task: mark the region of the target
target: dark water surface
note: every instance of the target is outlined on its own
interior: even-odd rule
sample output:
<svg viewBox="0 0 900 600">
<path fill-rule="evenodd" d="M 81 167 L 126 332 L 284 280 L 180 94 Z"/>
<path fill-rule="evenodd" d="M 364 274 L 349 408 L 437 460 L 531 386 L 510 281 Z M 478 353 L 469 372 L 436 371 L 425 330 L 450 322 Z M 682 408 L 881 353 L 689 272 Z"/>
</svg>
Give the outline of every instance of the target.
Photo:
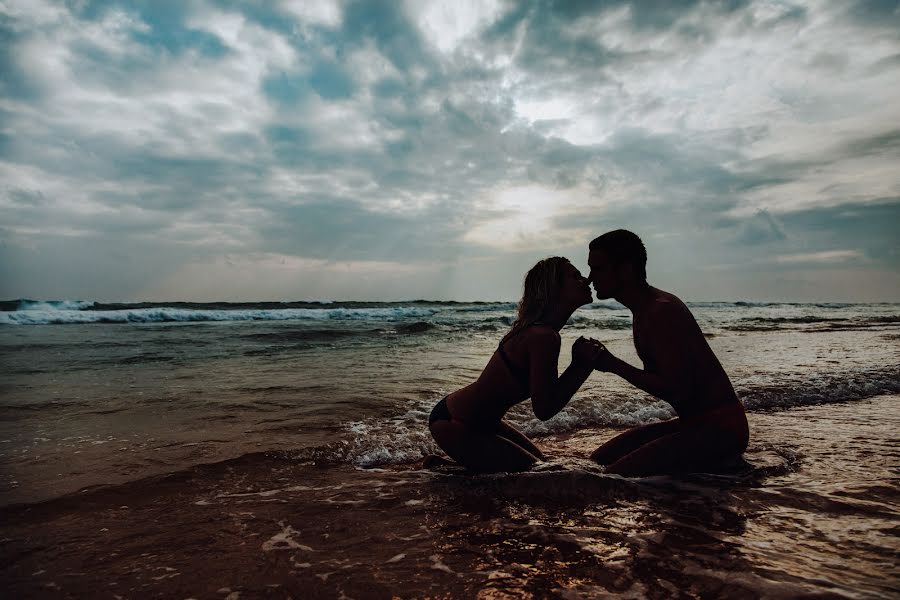
<svg viewBox="0 0 900 600">
<path fill-rule="evenodd" d="M 261 305 L 123 305 L 16 303 L 0 314 L 0 571 L 8 597 L 244 598 L 265 597 L 651 597 L 888 597 L 898 590 L 898 477 L 900 473 L 900 307 L 896 305 L 697 303 L 690 305 L 749 412 L 752 438 L 746 465 L 735 465 L 725 474 L 627 480 L 605 475 L 584 457 L 624 427 L 669 418 L 672 410 L 608 374 L 594 374 L 565 410 L 547 423 L 534 419 L 525 403 L 509 414 L 554 460 L 527 474 L 478 477 L 419 469 L 422 455 L 436 450 L 426 430 L 426 416 L 439 397 L 475 379 L 512 319 L 512 304 L 396 303 Z M 630 317 L 623 307 L 596 305 L 578 312 L 564 331 L 561 369 L 569 362 L 568 346 L 580 335 L 596 337 L 631 364 L 639 364 L 631 342 Z"/>
<path fill-rule="evenodd" d="M 727 474 L 627 479 L 605 475 L 580 457 L 614 432 L 609 430 L 552 435 L 542 441 L 557 461 L 528 474 L 473 477 L 450 471 L 434 473 L 406 465 L 365 469 L 323 460 L 302 462 L 264 453 L 121 485 L 91 490 L 37 505 L 7 508 L 0 563 L 10 597 L 226 597 L 384 598 L 401 597 L 741 597 L 889 597 L 897 588 L 900 446 L 900 397 L 882 396 L 863 401 L 749 415 L 754 438 L 746 457 L 749 464 Z"/>
</svg>

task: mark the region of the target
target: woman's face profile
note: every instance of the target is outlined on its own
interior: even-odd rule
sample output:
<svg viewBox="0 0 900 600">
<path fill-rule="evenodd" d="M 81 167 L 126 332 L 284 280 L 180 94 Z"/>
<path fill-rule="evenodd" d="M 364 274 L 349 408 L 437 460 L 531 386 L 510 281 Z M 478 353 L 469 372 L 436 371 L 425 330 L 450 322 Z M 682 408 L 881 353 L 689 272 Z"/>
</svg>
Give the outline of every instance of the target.
<svg viewBox="0 0 900 600">
<path fill-rule="evenodd" d="M 568 263 L 565 267 L 560 293 L 560 298 L 561 302 L 578 307 L 592 302 L 592 295 L 588 281 L 573 264 Z"/>
</svg>

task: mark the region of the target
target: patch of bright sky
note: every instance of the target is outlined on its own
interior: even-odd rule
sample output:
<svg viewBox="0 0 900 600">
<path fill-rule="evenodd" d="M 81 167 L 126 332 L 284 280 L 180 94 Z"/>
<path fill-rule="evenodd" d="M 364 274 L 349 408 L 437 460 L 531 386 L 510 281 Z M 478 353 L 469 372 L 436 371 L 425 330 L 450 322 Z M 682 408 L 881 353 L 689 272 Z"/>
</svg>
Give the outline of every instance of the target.
<svg viewBox="0 0 900 600">
<path fill-rule="evenodd" d="M 467 232 L 465 241 L 510 250 L 534 248 L 536 244 L 544 248 L 570 244 L 573 230 L 560 231 L 553 226 L 555 218 L 570 211 L 587 206 L 596 206 L 596 201 L 587 190 L 580 187 L 565 189 L 556 189 L 538 185 L 527 185 L 497 189 L 485 195 L 481 206 L 486 212 L 484 217 Z"/>
<path fill-rule="evenodd" d="M 451 54 L 467 37 L 477 33 L 480 29 L 493 21 L 501 12 L 503 6 L 498 0 L 406 0 L 405 4 L 406 10 L 421 31 L 424 38 L 445 54 Z"/>
<path fill-rule="evenodd" d="M 829 76 L 810 67 L 819 49 L 829 46 L 836 33 L 842 38 L 841 49 L 861 70 L 896 51 L 890 41 L 876 42 L 861 38 L 846 25 L 842 36 L 832 14 L 825 11 L 803 26 L 789 19 L 762 31 L 741 31 L 741 22 L 732 22 L 729 30 L 717 32 L 716 42 L 696 53 L 691 60 L 656 61 L 616 73 L 619 90 L 594 90 L 592 101 L 554 100 L 516 103 L 517 110 L 532 121 L 541 118 L 568 119 L 553 132 L 576 145 L 603 143 L 611 132 L 623 127 L 639 127 L 658 132 L 701 132 L 766 125 L 771 133 L 741 147 L 744 158 L 773 157 L 801 161 L 820 154 L 838 138 L 873 136 L 871 123 L 900 122 L 900 103 L 883 103 L 884 80 L 878 78 Z M 869 159 L 845 162 L 839 167 L 809 173 L 806 181 L 798 180 L 785 187 L 745 194 L 735 215 L 750 215 L 761 206 L 784 210 L 846 201 L 847 195 L 822 199 L 820 191 L 830 185 L 850 181 L 870 181 L 868 197 L 898 193 L 887 170 L 893 168 L 891 158 Z M 669 35 L 643 38 L 628 28 L 604 26 L 615 21 L 604 21 L 598 39 L 614 47 L 631 49 L 643 47 L 677 57 L 680 43 Z M 754 5 L 758 21 L 773 20 L 784 15 L 789 7 L 780 1 Z M 882 112 L 881 118 L 872 119 L 872 111 Z"/>
<path fill-rule="evenodd" d="M 615 51 L 656 53 L 645 62 L 627 62 L 625 68 L 606 67 L 614 81 L 585 82 L 576 95 L 556 92 L 552 97 L 516 98 L 516 111 L 527 120 L 566 119 L 552 132 L 576 145 L 604 143 L 610 132 L 622 127 L 640 127 L 663 133 L 722 129 L 768 123 L 775 134 L 745 149 L 750 157 L 815 150 L 828 141 L 829 131 L 821 129 L 819 121 L 845 117 L 850 119 L 871 108 L 889 110 L 881 100 L 884 82 L 873 78 L 855 79 L 811 76 L 809 65 L 817 51 L 836 37 L 832 13 L 817 13 L 813 22 L 803 25 L 789 19 L 761 30 L 745 30 L 746 23 L 732 20 L 726 29 L 715 31 L 715 41 L 707 46 L 694 46 L 674 34 L 640 33 L 621 25 L 628 11 L 619 11 L 601 19 L 590 20 L 598 41 Z M 861 38 L 847 26 L 840 50 L 849 54 L 852 63 L 871 64 L 895 51 L 890 41 L 874 42 Z M 791 7 L 778 1 L 754 5 L 757 20 L 774 20 L 784 15 Z M 703 27 L 703 12 L 686 13 L 679 25 Z M 868 101 L 862 108 L 858 102 L 860 90 L 868 90 Z M 802 122 L 794 104 L 804 102 Z"/>
<path fill-rule="evenodd" d="M 800 209 L 816 207 L 820 208 L 852 202 L 866 202 L 876 198 L 888 198 L 900 192 L 896 177 L 897 164 L 891 157 L 874 157 L 846 158 L 832 164 L 825 165 L 791 182 L 761 190 L 747 193 L 730 215 L 739 217 L 751 215 L 761 207 L 773 213 L 784 213 Z"/>
<path fill-rule="evenodd" d="M 775 263 L 827 263 L 844 262 L 863 259 L 864 255 L 860 252 L 856 250 L 832 250 L 813 253 L 806 253 L 776 256 Z"/>
<path fill-rule="evenodd" d="M 99 48 L 119 58 L 147 58 L 148 49 L 129 39 L 125 32 L 145 30 L 145 25 L 123 13 L 114 11 L 100 22 L 92 25 L 56 20 L 57 27 L 42 36 L 36 34 L 20 48 L 21 62 L 29 67 L 30 76 L 40 80 L 46 92 L 59 97 L 55 111 L 41 118 L 95 135 L 105 131 L 120 141 L 138 145 L 154 144 L 162 150 L 175 155 L 208 156 L 221 154 L 222 150 L 214 135 L 223 132 L 252 131 L 263 121 L 268 112 L 256 86 L 238 85 L 234 82 L 258 82 L 269 69 L 290 67 L 294 60 L 293 50 L 277 35 L 269 32 L 237 15 L 212 11 L 196 14 L 190 24 L 218 35 L 236 51 L 214 65 L 190 53 L 178 59 L 161 62 L 158 70 L 133 78 L 132 87 L 111 89 L 108 83 L 75 71 L 76 63 L 69 49 L 80 43 Z M 185 79 L 190 80 L 190 90 L 184 86 Z"/>
<path fill-rule="evenodd" d="M 292 199 L 327 187 L 335 181 L 342 182 L 343 178 L 336 177 L 333 171 L 326 174 L 299 172 L 294 168 L 273 166 L 269 171 L 267 179 L 262 182 L 263 189 L 270 193 L 273 197 L 283 196 Z M 368 176 L 368 173 L 361 173 L 362 176 Z"/>
<path fill-rule="evenodd" d="M 21 190 L 40 190 L 39 194 L 43 208 L 48 211 L 43 217 L 42 225 L 48 226 L 56 222 L 62 222 L 114 212 L 111 208 L 97 200 L 97 195 L 110 191 L 116 191 L 120 188 L 117 183 L 95 178 L 91 180 L 48 173 L 42 169 L 25 165 L 13 169 L 5 164 L 0 164 L 0 178 L 5 184 Z M 28 228 L 15 227 L 16 215 L 11 212 L 6 218 L 5 226 L 13 228 L 22 233 Z M 137 193 L 151 191 L 152 186 L 136 184 Z M 3 207 L 3 200 L 7 201 L 6 208 L 13 209 L 6 195 L 0 203 Z M 65 228 L 71 229 L 72 225 Z"/>
<path fill-rule="evenodd" d="M 341 7 L 336 1 L 330 0 L 282 0 L 281 6 L 284 11 L 297 18 L 302 22 L 306 24 L 317 25 L 334 28 L 338 27 L 341 22 Z"/>
<path fill-rule="evenodd" d="M 69 18 L 69 12 L 65 7 L 51 1 L 39 0 L 5 0 L 1 6 L 7 14 L 15 19 L 15 21 L 29 27 L 41 27 L 56 24 Z"/>
</svg>

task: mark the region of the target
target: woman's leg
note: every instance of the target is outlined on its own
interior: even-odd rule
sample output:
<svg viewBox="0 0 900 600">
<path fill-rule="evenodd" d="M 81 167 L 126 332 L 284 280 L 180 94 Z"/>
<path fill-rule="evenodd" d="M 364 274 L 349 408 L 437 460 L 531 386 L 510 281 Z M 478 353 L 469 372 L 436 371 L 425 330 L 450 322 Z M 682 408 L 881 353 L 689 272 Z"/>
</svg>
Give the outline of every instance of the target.
<svg viewBox="0 0 900 600">
<path fill-rule="evenodd" d="M 510 440 L 514 443 L 523 448 L 536 457 L 541 460 L 546 460 L 546 458 L 540 449 L 523 433 L 506 420 L 501 420 L 497 429 L 497 434 L 500 436 Z"/>
<path fill-rule="evenodd" d="M 656 439 L 680 431 L 680 420 L 676 418 L 669 420 L 650 424 L 634 428 L 616 436 L 597 448 L 590 456 L 591 460 L 603 465 L 610 465 L 644 445 Z"/>
<path fill-rule="evenodd" d="M 454 421 L 438 420 L 430 425 L 431 433 L 438 444 L 452 459 L 469 469 L 478 472 L 516 472 L 528 470 L 538 461 L 538 457 L 509 439 L 493 433 L 474 432 L 464 424 Z"/>
</svg>

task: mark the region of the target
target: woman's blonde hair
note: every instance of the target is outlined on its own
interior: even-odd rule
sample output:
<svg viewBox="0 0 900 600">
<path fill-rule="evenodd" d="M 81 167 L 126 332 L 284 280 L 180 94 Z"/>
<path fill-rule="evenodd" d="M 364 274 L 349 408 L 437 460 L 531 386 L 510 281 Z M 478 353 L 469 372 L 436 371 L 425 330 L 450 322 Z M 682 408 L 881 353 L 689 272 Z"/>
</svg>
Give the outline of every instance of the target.
<svg viewBox="0 0 900 600">
<path fill-rule="evenodd" d="M 563 257 L 554 256 L 541 260 L 529 270 L 525 277 L 523 295 L 518 305 L 517 316 L 510 331 L 505 338 L 540 320 L 549 308 L 557 302 L 565 273 L 565 266 L 570 264 L 569 260 Z"/>
</svg>

